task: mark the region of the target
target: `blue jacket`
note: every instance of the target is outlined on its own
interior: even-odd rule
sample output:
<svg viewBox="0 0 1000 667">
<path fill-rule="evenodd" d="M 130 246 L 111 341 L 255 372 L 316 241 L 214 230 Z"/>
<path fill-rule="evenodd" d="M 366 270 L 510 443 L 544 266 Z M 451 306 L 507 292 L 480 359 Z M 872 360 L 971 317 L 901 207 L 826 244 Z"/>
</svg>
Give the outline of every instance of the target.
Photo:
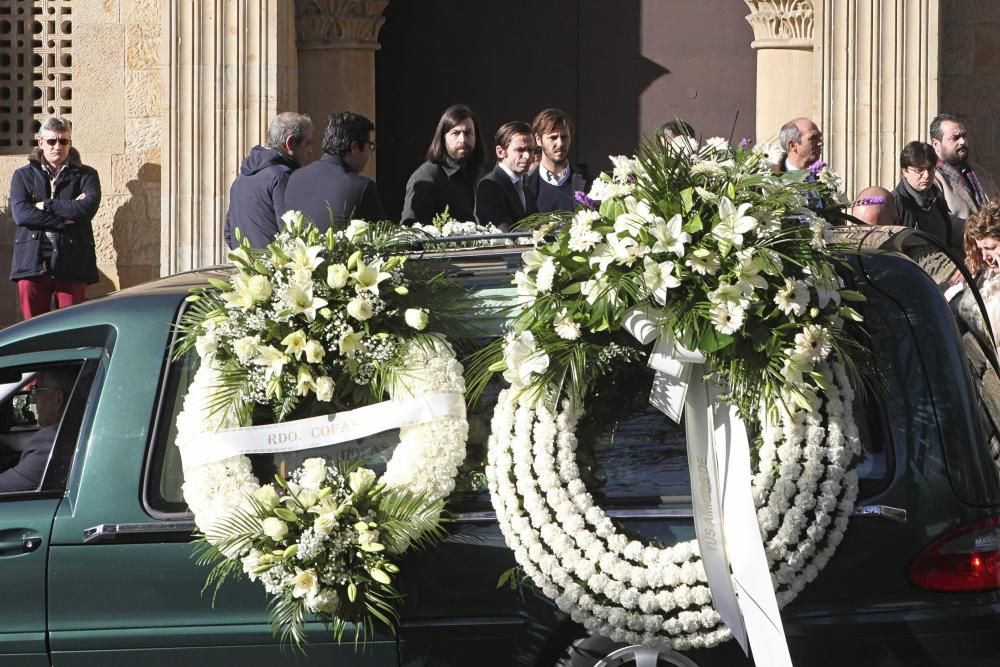
<svg viewBox="0 0 1000 667">
<path fill-rule="evenodd" d="M 263 248 L 273 241 L 282 226 L 280 218 L 284 211 L 284 198 L 286 186 L 290 176 L 298 164 L 289 156 L 275 149 L 255 145 L 242 164 L 240 172 L 230 189 L 229 207 L 225 223 L 225 242 L 232 249 L 238 245 L 234 230 L 239 229 L 243 237 L 247 237 L 254 248 Z"/>
<path fill-rule="evenodd" d="M 321 158 L 296 171 L 289 180 L 285 195 L 285 210 L 298 210 L 314 222 L 321 231 L 325 231 L 333 221 L 339 228 L 352 219 L 361 219 L 371 222 L 385 220 L 386 216 L 374 182 L 366 177 L 353 171 L 339 156 L 324 153 Z"/>
<path fill-rule="evenodd" d="M 42 254 L 42 238 L 46 232 L 51 232 L 54 239 L 49 271 L 58 281 L 96 283 L 98 279 L 94 238 L 91 223 L 101 202 L 101 188 L 97 171 L 81 163 L 80 154 L 72 147 L 67 163 L 52 192 L 50 180 L 41 163 L 41 150 L 36 147 L 29 157 L 28 164 L 17 169 L 13 174 L 10 190 L 10 207 L 16 228 L 11 275 L 13 281 L 46 275 Z M 37 208 L 38 201 L 43 203 L 42 209 Z M 66 224 L 71 219 L 74 224 Z"/>
</svg>

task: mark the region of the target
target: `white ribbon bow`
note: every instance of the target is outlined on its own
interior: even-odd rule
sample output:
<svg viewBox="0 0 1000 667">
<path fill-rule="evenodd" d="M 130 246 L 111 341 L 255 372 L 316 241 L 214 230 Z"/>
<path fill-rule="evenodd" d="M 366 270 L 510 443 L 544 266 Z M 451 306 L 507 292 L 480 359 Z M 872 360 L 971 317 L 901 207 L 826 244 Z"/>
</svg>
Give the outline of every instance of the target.
<svg viewBox="0 0 1000 667">
<path fill-rule="evenodd" d="M 688 350 L 658 325 L 659 311 L 648 306 L 636 306 L 625 315 L 623 327 L 643 345 L 656 341 L 648 363 L 656 372 L 649 402 L 678 424 L 686 408 L 685 424 L 693 510 L 700 552 L 715 607 L 746 654 L 752 649 L 756 662 L 775 667 L 792 666 L 758 525 L 751 487 L 749 444 L 746 427 L 734 406 L 722 404 L 719 386 L 704 382 L 702 365 L 706 359 L 700 352 Z"/>
</svg>

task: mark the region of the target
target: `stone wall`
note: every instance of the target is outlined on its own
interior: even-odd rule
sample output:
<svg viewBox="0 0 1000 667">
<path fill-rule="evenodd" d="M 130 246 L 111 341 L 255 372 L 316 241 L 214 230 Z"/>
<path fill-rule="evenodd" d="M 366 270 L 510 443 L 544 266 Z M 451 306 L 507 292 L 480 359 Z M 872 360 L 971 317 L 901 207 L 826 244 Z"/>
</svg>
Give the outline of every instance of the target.
<svg viewBox="0 0 1000 667">
<path fill-rule="evenodd" d="M 995 0 L 941 0 L 940 72 L 940 99 L 939 110 L 957 114 L 965 120 L 969 132 L 973 160 L 982 163 L 996 178 L 1000 177 L 1000 3 Z"/>
<path fill-rule="evenodd" d="M 103 193 L 102 204 L 94 222 L 100 282 L 87 288 L 89 298 L 145 281 L 159 274 L 160 202 L 161 88 L 159 62 L 160 46 L 161 0 L 92 0 L 73 3 L 69 29 L 72 58 L 71 72 L 73 140 L 85 163 L 99 170 Z M 24 155 L 0 155 L 0 272 L 8 272 L 15 228 L 7 204 L 11 173 L 26 161 Z M 0 286 L 0 325 L 10 324 L 19 318 L 14 285 L 4 280 Z M 50 114 L 44 110 L 37 120 Z"/>
</svg>

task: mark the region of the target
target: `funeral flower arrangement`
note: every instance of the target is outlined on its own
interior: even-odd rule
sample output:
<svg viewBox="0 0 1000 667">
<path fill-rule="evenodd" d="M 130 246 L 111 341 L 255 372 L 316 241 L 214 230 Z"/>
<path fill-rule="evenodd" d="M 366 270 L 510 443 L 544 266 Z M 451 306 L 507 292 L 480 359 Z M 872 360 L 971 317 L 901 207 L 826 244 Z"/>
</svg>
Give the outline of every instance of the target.
<svg viewBox="0 0 1000 667">
<path fill-rule="evenodd" d="M 513 245 L 513 240 L 509 238 L 489 238 L 505 234 L 501 229 L 490 223 L 483 224 L 473 221 L 459 221 L 451 217 L 450 209 L 446 206 L 442 212 L 435 216 L 431 224 L 415 224 L 413 228 L 428 235 L 435 242 L 426 245 L 433 248 L 464 246 L 506 246 Z M 462 237 L 462 241 L 447 242 L 450 237 Z M 486 237 L 473 239 L 467 237 Z"/>
<path fill-rule="evenodd" d="M 630 537 L 597 505 L 580 477 L 575 427 L 600 380 L 622 364 L 645 357 L 657 337 L 703 356 L 706 378 L 724 388 L 724 396 L 757 431 L 753 493 L 766 554 L 782 605 L 794 597 L 828 560 L 841 539 L 858 490 L 851 464 L 860 452 L 853 412 L 853 389 L 864 359 L 856 328 L 861 316 L 850 304 L 862 297 L 845 287 L 836 270 L 838 261 L 826 242 L 824 218 L 807 205 L 813 199 L 835 207 L 834 175 L 774 174 L 765 148 L 734 147 L 719 137 L 699 143 L 685 139 L 647 144 L 636 157 L 612 157 L 614 170 L 599 177 L 571 220 L 544 222 L 514 279 L 522 306 L 508 335 L 480 353 L 471 366 L 471 390 L 479 391 L 492 373 L 501 371 L 509 387 L 502 392 L 494 416 L 487 473 L 498 520 L 519 565 L 543 593 L 590 630 L 621 642 L 658 642 L 677 649 L 710 646 L 730 637 L 712 603 L 696 541 L 665 548 Z"/>
<path fill-rule="evenodd" d="M 201 561 L 214 566 L 207 583 L 213 586 L 241 573 L 262 584 L 270 597 L 269 609 L 275 629 L 299 646 L 305 641 L 304 620 L 308 612 L 331 626 L 338 640 L 352 623 L 356 640 L 369 638 L 376 622 L 395 627 L 398 594 L 393 583 L 400 556 L 413 546 L 427 546 L 442 535 L 441 512 L 465 453 L 466 431 L 463 372 L 446 337 L 452 312 L 465 312 L 463 290 L 427 263 L 411 264 L 405 258 L 413 233 L 394 226 L 352 221 L 346 230 L 321 233 L 297 212 L 286 214 L 286 228 L 265 251 L 254 250 L 245 241 L 229 255 L 235 266 L 231 276 L 193 294 L 181 324 L 180 354 L 196 349 L 201 362 L 176 423 L 185 474 L 184 495 L 205 538 Z M 286 477 L 278 473 L 273 483 L 259 483 L 246 454 L 303 449 L 299 446 L 273 450 L 242 445 L 269 423 L 308 424 L 300 433 L 319 435 L 314 447 L 371 433 L 370 424 L 387 422 L 409 410 L 417 416 L 399 420 L 399 443 L 382 476 L 348 459 L 309 458 Z M 421 405 L 435 400 L 441 407 L 424 414 Z M 298 440 L 295 432 L 272 440 Z"/>
</svg>

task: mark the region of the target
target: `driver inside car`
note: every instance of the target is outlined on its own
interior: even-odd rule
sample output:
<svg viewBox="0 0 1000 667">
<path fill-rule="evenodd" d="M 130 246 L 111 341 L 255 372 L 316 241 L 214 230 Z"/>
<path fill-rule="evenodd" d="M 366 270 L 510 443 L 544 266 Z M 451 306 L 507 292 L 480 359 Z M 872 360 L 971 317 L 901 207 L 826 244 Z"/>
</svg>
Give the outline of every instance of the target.
<svg viewBox="0 0 1000 667">
<path fill-rule="evenodd" d="M 0 473 L 0 493 L 36 490 L 41 482 L 57 432 L 59 423 L 76 377 L 75 369 L 64 367 L 47 369 L 38 373 L 30 390 L 37 412 L 37 421 L 40 428 L 32 435 L 23 448 L 16 464 L 11 468 Z"/>
</svg>

